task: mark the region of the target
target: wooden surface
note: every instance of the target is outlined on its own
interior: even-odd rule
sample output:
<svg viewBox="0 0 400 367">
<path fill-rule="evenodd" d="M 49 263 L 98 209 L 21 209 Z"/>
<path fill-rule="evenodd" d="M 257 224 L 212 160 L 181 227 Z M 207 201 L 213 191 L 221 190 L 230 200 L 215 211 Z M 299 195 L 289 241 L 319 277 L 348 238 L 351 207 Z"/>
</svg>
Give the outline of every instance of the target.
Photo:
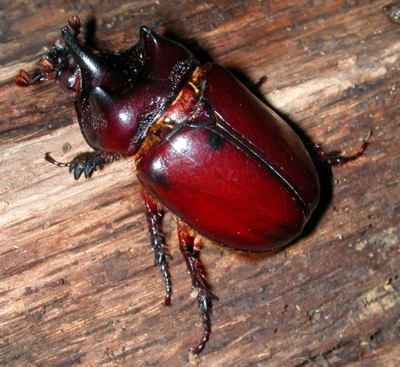
<svg viewBox="0 0 400 367">
<path fill-rule="evenodd" d="M 380 8 L 389 0 L 207 1 L 38 1 L 1 1 L 0 104 L 0 173 L 0 366 L 318 366 L 400 366 L 400 278 L 399 229 L 400 164 L 399 143 L 400 27 L 387 21 Z M 328 149 L 356 150 L 369 131 L 373 132 L 372 144 L 360 160 L 333 171 L 332 181 L 327 172 L 321 172 L 323 187 L 322 202 L 302 237 L 278 253 L 250 259 L 206 243 L 201 254 L 211 284 L 220 301 L 214 303 L 212 336 L 207 347 L 198 359 L 190 357 L 188 348 L 196 345 L 203 330 L 184 264 L 178 250 L 175 225 L 170 215 L 166 217 L 165 228 L 174 258 L 170 267 L 173 283 L 172 307 L 163 307 L 164 286 L 158 269 L 153 267 L 153 255 L 149 248 L 147 232 L 133 161 L 117 162 L 88 179 L 75 182 L 66 170 L 48 164 L 42 157 L 48 151 L 63 162 L 88 149 L 78 129 L 71 100 L 52 82 L 25 89 L 16 87 L 13 80 L 20 68 L 32 71 L 45 49 L 60 37 L 60 29 L 72 14 L 79 14 L 83 22 L 95 19 L 97 45 L 104 50 L 122 49 L 136 42 L 141 23 L 184 42 L 203 60 L 212 59 L 234 71 L 242 80 L 254 85 L 263 75 L 268 78 L 257 94 L 291 122 L 304 140 L 323 142 Z"/>
</svg>

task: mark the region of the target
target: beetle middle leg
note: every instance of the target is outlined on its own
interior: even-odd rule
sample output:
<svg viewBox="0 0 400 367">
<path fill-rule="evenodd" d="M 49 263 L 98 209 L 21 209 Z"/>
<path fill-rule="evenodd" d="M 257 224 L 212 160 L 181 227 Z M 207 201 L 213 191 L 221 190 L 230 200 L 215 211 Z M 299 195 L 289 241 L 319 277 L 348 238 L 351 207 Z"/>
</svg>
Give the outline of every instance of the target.
<svg viewBox="0 0 400 367">
<path fill-rule="evenodd" d="M 154 266 L 158 265 L 160 268 L 164 279 L 166 291 L 165 300 L 165 305 L 170 306 L 172 290 L 172 285 L 168 265 L 167 258 L 172 259 L 172 257 L 165 242 L 164 236 L 162 230 L 162 220 L 164 215 L 164 211 L 162 207 L 158 205 L 156 201 L 143 189 L 142 192 L 144 200 L 146 216 L 148 222 L 149 232 L 151 239 L 151 247 L 154 252 L 155 258 Z"/>
<path fill-rule="evenodd" d="M 178 222 L 178 234 L 180 250 L 185 260 L 192 282 L 192 287 L 197 290 L 197 297 L 202 316 L 204 328 L 203 336 L 197 347 L 190 350 L 195 354 L 200 353 L 204 348 L 209 338 L 211 331 L 211 321 L 212 299 L 219 299 L 212 294 L 208 286 L 201 261 L 198 258 L 199 251 L 196 247 L 196 236 L 191 229 L 181 222 Z"/>
</svg>

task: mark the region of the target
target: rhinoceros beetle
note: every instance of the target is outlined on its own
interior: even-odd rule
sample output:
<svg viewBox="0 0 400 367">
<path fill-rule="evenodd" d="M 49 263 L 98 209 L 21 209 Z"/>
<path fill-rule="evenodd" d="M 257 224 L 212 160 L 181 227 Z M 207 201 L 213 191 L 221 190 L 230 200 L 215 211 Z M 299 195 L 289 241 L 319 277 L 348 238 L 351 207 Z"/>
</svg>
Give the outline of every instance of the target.
<svg viewBox="0 0 400 367">
<path fill-rule="evenodd" d="M 155 262 L 161 268 L 166 288 L 165 304 L 169 306 L 172 290 L 167 260 L 171 257 L 164 239 L 161 223 L 165 207 L 177 220 L 179 244 L 195 289 L 204 326 L 203 338 L 192 351 L 198 354 L 206 346 L 211 330 L 210 319 L 212 300 L 216 298 L 209 289 L 198 253 L 198 238 L 204 237 L 224 246 L 243 251 L 264 251 L 281 247 L 299 236 L 319 201 L 320 186 L 316 170 L 307 150 L 295 132 L 275 113 L 261 102 L 228 71 L 215 63 L 200 64 L 184 46 L 162 37 L 146 27 L 141 26 L 138 44 L 130 48 L 112 53 L 96 51 L 84 45 L 78 38 L 81 26 L 80 19 L 76 16 L 69 19 L 69 25 L 73 32 L 66 26 L 60 30 L 66 46 L 56 43 L 40 61 L 40 73 L 32 78 L 22 69 L 16 79 L 16 85 L 27 86 L 39 81 L 55 80 L 63 90 L 72 93 L 80 127 L 85 140 L 95 150 L 76 156 L 70 163 L 60 163 L 47 154 L 44 159 L 58 166 L 67 167 L 77 180 L 83 173 L 86 178 L 101 167 L 124 157 L 131 156 L 135 158 L 138 179 L 143 188 L 144 203 Z M 331 164 L 338 165 L 358 158 L 368 146 L 366 141 L 356 155 L 346 157 L 337 152 L 320 155 Z"/>
</svg>

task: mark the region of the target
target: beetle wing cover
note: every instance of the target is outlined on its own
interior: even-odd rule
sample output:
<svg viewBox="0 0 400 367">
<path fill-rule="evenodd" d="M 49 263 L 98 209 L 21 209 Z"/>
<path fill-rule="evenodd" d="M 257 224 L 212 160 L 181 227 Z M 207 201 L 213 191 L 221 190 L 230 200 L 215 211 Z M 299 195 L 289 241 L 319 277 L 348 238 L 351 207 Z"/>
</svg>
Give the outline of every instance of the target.
<svg viewBox="0 0 400 367">
<path fill-rule="evenodd" d="M 137 175 L 145 189 L 165 207 L 190 227 L 202 235 L 214 241 L 236 249 L 258 251 L 276 248 L 286 244 L 299 235 L 317 203 L 319 196 L 319 183 L 314 166 L 302 142 L 288 125 L 255 97 L 225 69 L 214 64 L 208 64 L 204 67 L 205 82 L 202 98 L 215 114 L 215 123 L 209 125 L 181 124 L 161 141 L 150 148 L 137 164 Z"/>
<path fill-rule="evenodd" d="M 204 96 L 211 104 L 218 117 L 218 124 L 230 134 L 239 140 L 255 154 L 260 156 L 279 175 L 291 186 L 305 206 L 305 210 L 310 214 L 317 204 L 319 199 L 319 182 L 314 165 L 304 145 L 298 136 L 283 119 L 260 101 L 231 74 L 221 66 L 214 64 L 207 64 L 204 68 L 207 73 Z"/>
</svg>

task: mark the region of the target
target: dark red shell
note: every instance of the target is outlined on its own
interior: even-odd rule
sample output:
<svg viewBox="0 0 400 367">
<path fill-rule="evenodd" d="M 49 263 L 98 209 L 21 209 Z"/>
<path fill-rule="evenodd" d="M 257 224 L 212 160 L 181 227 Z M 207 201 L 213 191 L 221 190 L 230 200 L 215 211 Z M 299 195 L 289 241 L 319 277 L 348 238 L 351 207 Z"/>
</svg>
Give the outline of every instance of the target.
<svg viewBox="0 0 400 367">
<path fill-rule="evenodd" d="M 165 139 L 151 147 L 137 165 L 137 174 L 143 186 L 164 206 L 200 234 L 217 242 L 236 249 L 258 251 L 279 247 L 289 242 L 299 235 L 318 202 L 319 196 L 319 183 L 313 163 L 299 138 L 285 122 L 257 99 L 225 69 L 215 64 L 208 64 L 203 67 L 205 83 L 203 97 L 212 107 L 215 112 L 217 124 L 205 127 L 181 126 L 172 131 Z"/>
</svg>

